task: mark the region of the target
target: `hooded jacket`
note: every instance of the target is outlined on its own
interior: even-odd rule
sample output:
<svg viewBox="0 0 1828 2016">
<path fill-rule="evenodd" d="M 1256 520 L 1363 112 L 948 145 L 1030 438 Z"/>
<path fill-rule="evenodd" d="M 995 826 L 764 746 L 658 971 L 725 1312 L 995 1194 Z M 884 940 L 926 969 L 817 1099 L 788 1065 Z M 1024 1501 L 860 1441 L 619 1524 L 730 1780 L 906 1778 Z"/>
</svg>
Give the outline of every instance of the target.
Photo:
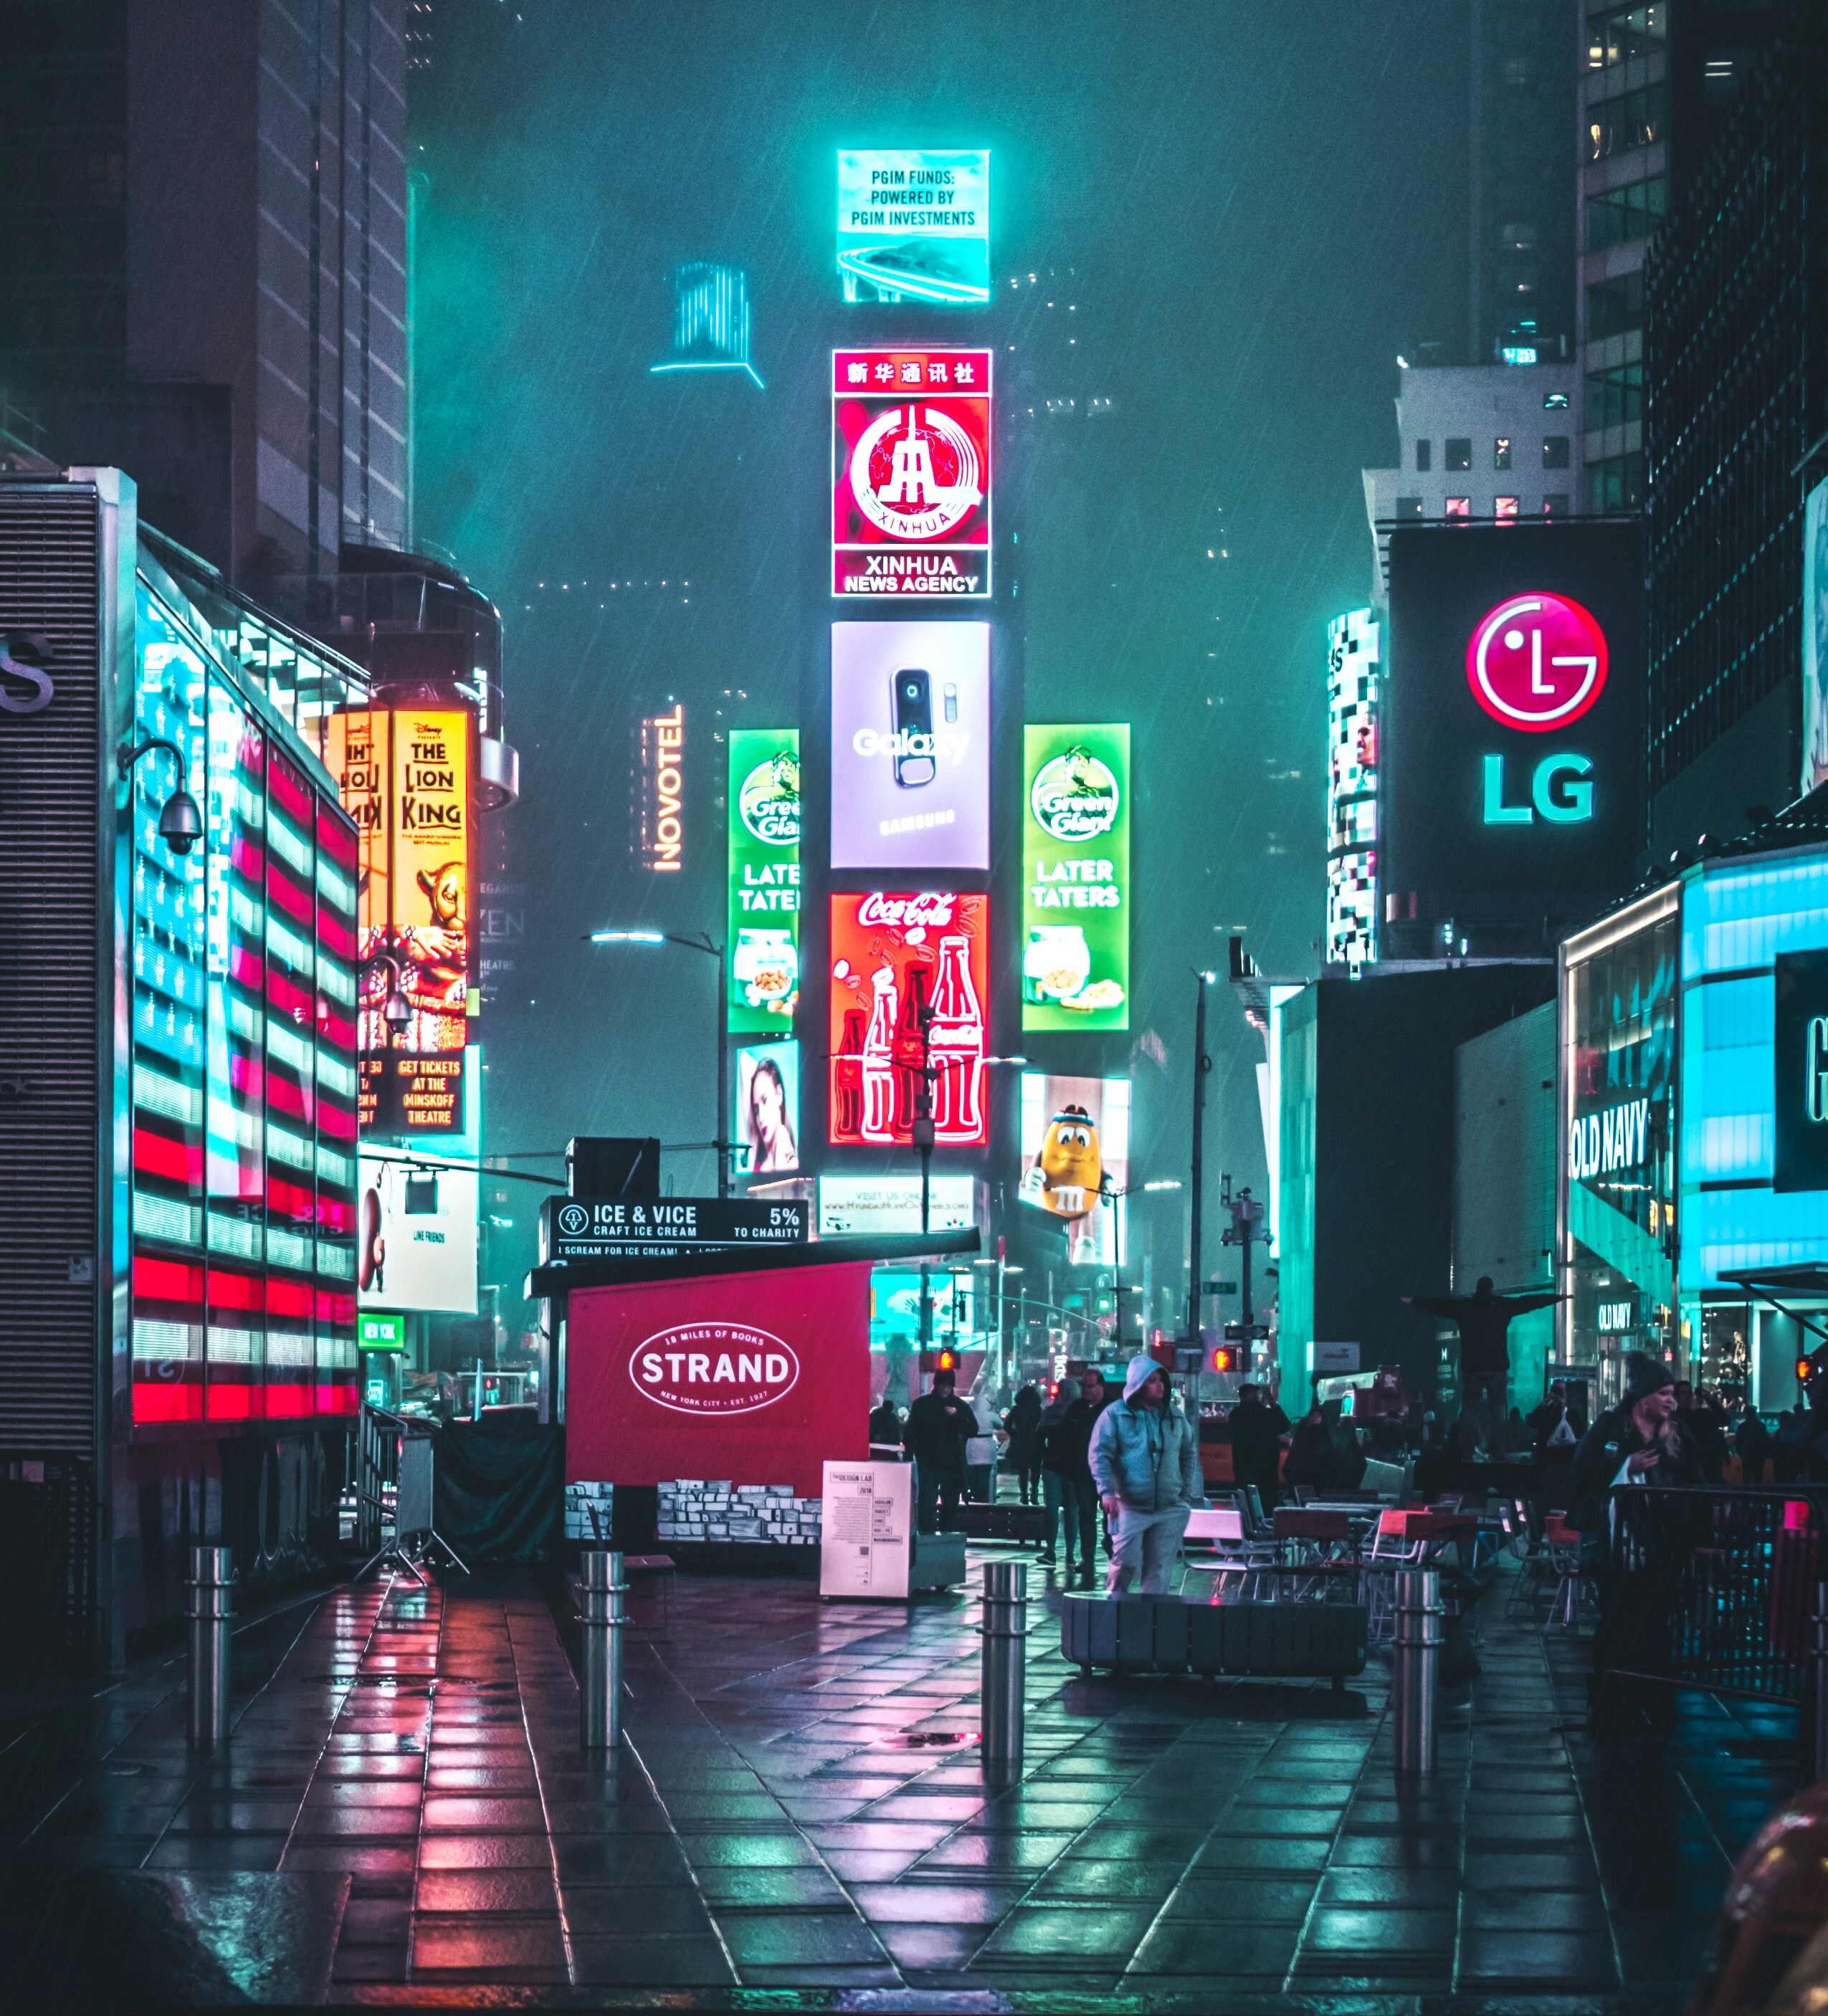
<svg viewBox="0 0 1828 2016">
<path fill-rule="evenodd" d="M 1144 1512 L 1162 1511 L 1204 1502 L 1204 1489 L 1195 1427 L 1171 1399 L 1152 1408 L 1129 1396 L 1106 1406 L 1098 1416 L 1089 1449 L 1092 1475 L 1101 1496 L 1116 1496 L 1128 1509 Z"/>
</svg>

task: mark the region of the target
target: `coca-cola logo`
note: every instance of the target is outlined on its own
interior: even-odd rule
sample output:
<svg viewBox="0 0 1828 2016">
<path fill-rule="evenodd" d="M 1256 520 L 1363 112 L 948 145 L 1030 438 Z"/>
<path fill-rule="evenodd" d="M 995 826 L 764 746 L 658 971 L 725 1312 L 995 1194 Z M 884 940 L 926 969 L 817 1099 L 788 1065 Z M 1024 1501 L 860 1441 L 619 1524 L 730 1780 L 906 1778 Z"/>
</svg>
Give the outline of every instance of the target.
<svg viewBox="0 0 1828 2016">
<path fill-rule="evenodd" d="M 860 905 L 856 916 L 860 926 L 882 927 L 904 931 L 914 928 L 944 929 L 953 925 L 957 898 L 950 892 L 930 892 L 905 896 L 875 893 L 866 895 Z"/>
<path fill-rule="evenodd" d="M 784 1398 L 797 1384 L 800 1363 L 791 1346 L 772 1333 L 738 1323 L 708 1322 L 673 1326 L 652 1334 L 633 1348 L 629 1363 L 629 1377 L 638 1391 L 652 1402 L 672 1411 L 719 1417 L 757 1411 Z"/>
</svg>

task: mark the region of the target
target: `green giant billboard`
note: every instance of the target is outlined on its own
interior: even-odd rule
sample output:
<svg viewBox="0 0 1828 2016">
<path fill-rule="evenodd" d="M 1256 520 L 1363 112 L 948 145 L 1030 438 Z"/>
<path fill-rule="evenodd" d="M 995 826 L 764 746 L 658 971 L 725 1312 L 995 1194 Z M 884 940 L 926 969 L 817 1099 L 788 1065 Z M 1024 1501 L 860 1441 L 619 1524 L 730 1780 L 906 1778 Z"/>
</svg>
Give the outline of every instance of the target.
<svg viewBox="0 0 1828 2016">
<path fill-rule="evenodd" d="M 729 736 L 728 861 L 729 1029 L 734 1034 L 791 1034 L 799 985 L 800 790 L 798 729 L 732 729 Z"/>
<path fill-rule="evenodd" d="M 1024 925 L 1022 1025 L 1025 1032 L 1127 1030 L 1130 952 L 1130 729 L 1127 724 L 1028 725 L 1024 730 Z"/>
</svg>

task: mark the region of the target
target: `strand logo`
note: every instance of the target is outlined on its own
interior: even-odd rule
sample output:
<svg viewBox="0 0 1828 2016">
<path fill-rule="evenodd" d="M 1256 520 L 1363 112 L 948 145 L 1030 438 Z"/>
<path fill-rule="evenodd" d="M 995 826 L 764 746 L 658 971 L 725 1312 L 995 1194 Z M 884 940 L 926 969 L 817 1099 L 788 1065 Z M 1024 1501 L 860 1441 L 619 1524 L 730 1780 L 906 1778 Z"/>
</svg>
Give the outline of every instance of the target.
<svg viewBox="0 0 1828 2016">
<path fill-rule="evenodd" d="M 631 1381 L 647 1399 L 672 1411 L 718 1418 L 757 1411 L 784 1398 L 797 1384 L 800 1368 L 796 1352 L 784 1341 L 769 1332 L 741 1324 L 718 1322 L 674 1326 L 650 1336 L 635 1347 L 628 1364 Z"/>
<path fill-rule="evenodd" d="M 1466 674 L 1473 696 L 1487 715 L 1503 725 L 1534 733 L 1563 727 L 1584 715 L 1598 700 L 1606 684 L 1609 660 L 1605 637 L 1595 618 L 1581 605 L 1561 596 L 1541 591 L 1509 599 L 1490 611 L 1478 625 L 1467 646 Z"/>
</svg>

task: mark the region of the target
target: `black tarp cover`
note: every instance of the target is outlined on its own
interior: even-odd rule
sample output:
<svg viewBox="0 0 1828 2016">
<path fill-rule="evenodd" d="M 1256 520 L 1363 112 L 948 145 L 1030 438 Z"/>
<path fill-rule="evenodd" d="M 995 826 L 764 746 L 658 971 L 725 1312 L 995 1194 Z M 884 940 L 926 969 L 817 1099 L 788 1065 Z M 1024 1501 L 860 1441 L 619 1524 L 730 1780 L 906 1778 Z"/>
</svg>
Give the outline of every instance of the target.
<svg viewBox="0 0 1828 2016">
<path fill-rule="evenodd" d="M 492 1420 L 486 1413 L 481 1421 L 459 1420 L 447 1424 L 437 1433 L 434 1464 L 434 1519 L 437 1532 L 467 1562 L 532 1562 L 555 1557 L 562 1536 L 563 1429 L 520 1417 Z"/>
</svg>

